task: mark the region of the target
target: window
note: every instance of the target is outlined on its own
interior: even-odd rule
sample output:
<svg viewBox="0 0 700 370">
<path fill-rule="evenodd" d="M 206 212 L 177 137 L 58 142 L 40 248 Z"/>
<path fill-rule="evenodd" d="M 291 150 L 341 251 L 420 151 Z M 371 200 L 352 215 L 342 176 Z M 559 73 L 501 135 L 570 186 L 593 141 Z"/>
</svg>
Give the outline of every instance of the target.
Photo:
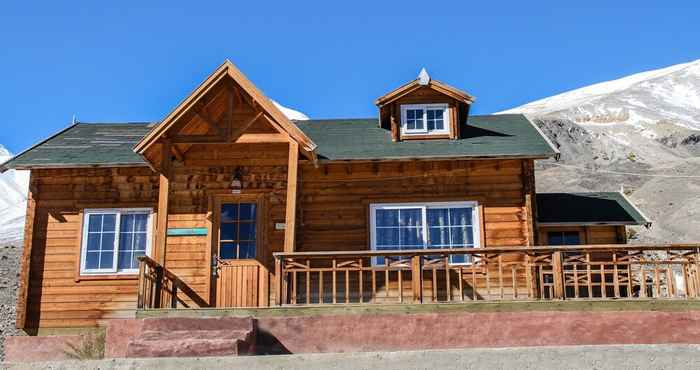
<svg viewBox="0 0 700 370">
<path fill-rule="evenodd" d="M 84 225 L 81 253 L 81 261 L 80 272 L 86 274 L 117 273 L 134 273 L 138 271 L 138 262 L 137 257 L 145 255 L 150 251 L 151 209 L 107 209 L 105 210 L 85 210 Z"/>
<path fill-rule="evenodd" d="M 448 203 L 375 204 L 370 206 L 371 216 L 371 238 L 373 250 L 447 249 L 472 248 L 479 246 L 478 214 L 475 202 L 450 202 Z M 466 255 L 452 255 L 450 263 L 470 263 L 470 257 Z M 384 257 L 377 257 L 373 262 L 379 265 L 384 264 Z"/>
<path fill-rule="evenodd" d="M 256 218 L 257 208 L 255 203 L 227 203 L 221 205 L 220 231 L 219 238 L 219 257 L 222 259 L 254 259 L 256 256 Z"/>
<path fill-rule="evenodd" d="M 421 105 L 401 105 L 402 117 L 402 133 L 407 135 L 414 134 L 449 134 L 449 117 L 447 104 L 425 104 Z"/>
<path fill-rule="evenodd" d="M 578 231 L 557 231 L 553 232 L 548 232 L 547 235 L 548 241 L 548 245 L 556 246 L 561 245 L 580 245 L 580 235 Z"/>
</svg>

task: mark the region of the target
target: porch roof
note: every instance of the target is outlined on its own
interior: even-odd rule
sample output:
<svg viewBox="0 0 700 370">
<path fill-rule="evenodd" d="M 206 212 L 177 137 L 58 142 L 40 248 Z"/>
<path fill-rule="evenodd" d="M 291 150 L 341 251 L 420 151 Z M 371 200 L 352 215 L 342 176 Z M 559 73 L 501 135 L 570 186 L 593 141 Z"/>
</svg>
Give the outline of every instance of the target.
<svg viewBox="0 0 700 370">
<path fill-rule="evenodd" d="M 389 131 L 378 127 L 377 119 L 343 119 L 296 121 L 297 126 L 318 145 L 316 150 L 320 160 L 380 160 L 452 158 L 519 157 L 542 158 L 556 156 L 558 152 L 529 120 L 520 114 L 500 115 L 470 116 L 467 125 L 462 128 L 462 138 L 455 140 L 420 140 L 393 142 Z M 143 122 L 128 123 L 76 123 L 14 157 L 0 166 L 0 171 L 12 169 L 88 167 L 143 166 L 148 165 L 141 156 L 134 152 L 133 148 L 152 128 L 155 123 Z"/>
<path fill-rule="evenodd" d="M 538 222 L 540 226 L 617 225 L 651 225 L 651 221 L 623 194 L 618 192 L 592 192 L 588 193 L 538 193 L 536 197 Z"/>
</svg>

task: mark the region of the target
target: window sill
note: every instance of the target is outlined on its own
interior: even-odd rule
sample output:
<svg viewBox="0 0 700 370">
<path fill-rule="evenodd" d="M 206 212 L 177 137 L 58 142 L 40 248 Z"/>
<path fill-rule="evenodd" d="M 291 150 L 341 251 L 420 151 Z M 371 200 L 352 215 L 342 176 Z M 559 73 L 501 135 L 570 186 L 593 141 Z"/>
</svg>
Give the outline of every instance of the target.
<svg viewBox="0 0 700 370">
<path fill-rule="evenodd" d="M 408 134 L 402 133 L 400 137 L 401 140 L 420 140 L 441 139 L 451 139 L 450 134 Z"/>
<path fill-rule="evenodd" d="M 138 273 L 125 273 L 121 274 L 94 274 L 78 275 L 75 279 L 76 282 L 85 281 L 90 281 L 113 280 L 138 280 Z"/>
</svg>

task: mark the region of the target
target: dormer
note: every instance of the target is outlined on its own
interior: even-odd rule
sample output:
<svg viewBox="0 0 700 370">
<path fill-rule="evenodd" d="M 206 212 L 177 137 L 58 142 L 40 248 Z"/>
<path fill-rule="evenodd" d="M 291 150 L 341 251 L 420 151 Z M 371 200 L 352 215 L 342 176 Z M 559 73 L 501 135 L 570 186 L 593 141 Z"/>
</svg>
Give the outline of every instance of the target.
<svg viewBox="0 0 700 370">
<path fill-rule="evenodd" d="M 410 140 L 455 139 L 460 138 L 460 127 L 466 124 L 470 106 L 476 98 L 467 93 L 436 80 L 431 79 L 424 67 L 417 78 L 379 98 L 375 102 L 379 109 L 379 127 L 392 131 L 392 141 Z"/>
</svg>

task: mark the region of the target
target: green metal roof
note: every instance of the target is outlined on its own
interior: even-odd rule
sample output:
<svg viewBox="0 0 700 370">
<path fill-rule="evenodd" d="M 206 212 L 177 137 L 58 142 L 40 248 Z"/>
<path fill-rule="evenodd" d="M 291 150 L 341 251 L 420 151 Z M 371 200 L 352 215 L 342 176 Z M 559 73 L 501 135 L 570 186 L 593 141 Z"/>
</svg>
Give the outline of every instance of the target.
<svg viewBox="0 0 700 370">
<path fill-rule="evenodd" d="M 592 192 L 588 193 L 536 193 L 537 213 L 537 220 L 540 225 L 649 225 L 652 224 L 621 192 Z"/>
<path fill-rule="evenodd" d="M 146 165 L 145 161 L 137 154 L 133 150 L 134 145 L 151 129 L 151 123 L 121 123 L 117 124 L 105 123 L 96 124 L 92 123 L 76 123 L 33 147 L 19 154 L 12 159 L 0 165 L 0 171 L 15 168 L 49 168 L 72 167 Z"/>
<path fill-rule="evenodd" d="M 390 131 L 378 127 L 377 119 L 345 119 L 297 121 L 297 125 L 318 145 L 317 152 L 320 159 L 337 160 L 361 160 L 450 158 L 467 157 L 551 157 L 559 154 L 535 125 L 521 114 L 470 116 L 467 124 L 461 127 L 461 138 L 456 140 L 443 139 L 437 140 L 408 140 L 397 142 L 392 141 Z"/>
<path fill-rule="evenodd" d="M 371 160 L 487 157 L 551 157 L 559 154 L 541 132 L 523 114 L 470 116 L 467 125 L 461 126 L 461 139 L 418 140 L 393 142 L 389 131 L 378 127 L 377 119 L 345 119 L 296 121 L 297 126 L 317 144 L 317 154 L 321 160 Z M 0 171 L 11 169 L 76 167 L 97 166 L 123 166 L 146 165 L 145 161 L 132 150 L 135 144 L 151 130 L 153 123 L 139 122 L 135 123 L 77 123 L 22 153 L 0 166 Z"/>
</svg>

